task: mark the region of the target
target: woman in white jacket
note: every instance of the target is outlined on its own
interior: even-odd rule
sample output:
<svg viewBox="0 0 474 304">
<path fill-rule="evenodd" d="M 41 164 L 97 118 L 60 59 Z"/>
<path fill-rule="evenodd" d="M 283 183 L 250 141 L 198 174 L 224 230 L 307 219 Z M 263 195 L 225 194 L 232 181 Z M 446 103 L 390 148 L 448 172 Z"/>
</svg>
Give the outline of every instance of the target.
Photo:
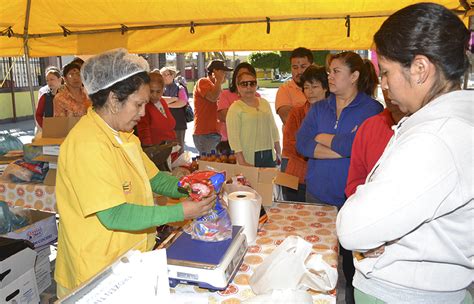
<svg viewBox="0 0 474 304">
<path fill-rule="evenodd" d="M 408 114 L 396 127 L 395 133 L 380 159 L 366 180 L 366 184 L 358 187 L 356 193 L 348 199 L 338 215 L 337 230 L 340 242 L 346 249 L 356 251 L 354 260 L 356 271 L 354 282 L 356 303 L 377 303 L 381 301 L 391 303 L 472 303 L 471 295 L 466 290 L 474 277 L 474 226 L 473 177 L 474 91 L 461 91 L 460 79 L 468 67 L 467 49 L 469 38 L 469 32 L 459 18 L 443 6 L 430 3 L 419 3 L 405 8 L 390 16 L 375 35 L 374 39 L 381 69 L 382 89 L 386 89 L 392 101 Z"/>
</svg>

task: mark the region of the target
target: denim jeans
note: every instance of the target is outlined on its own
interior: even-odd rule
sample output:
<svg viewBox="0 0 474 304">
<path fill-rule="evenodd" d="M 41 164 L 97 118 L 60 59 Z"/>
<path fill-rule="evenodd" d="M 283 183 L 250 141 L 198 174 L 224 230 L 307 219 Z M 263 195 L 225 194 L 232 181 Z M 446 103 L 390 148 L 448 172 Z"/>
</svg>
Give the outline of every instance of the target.
<svg viewBox="0 0 474 304">
<path fill-rule="evenodd" d="M 180 154 L 184 152 L 185 144 L 185 137 L 186 129 L 182 130 L 175 130 L 176 136 L 177 136 L 177 140 L 181 147 L 179 152 Z"/>
<path fill-rule="evenodd" d="M 255 167 L 270 168 L 276 167 L 276 163 L 273 159 L 273 157 L 272 150 L 266 150 L 262 151 L 259 151 L 255 152 L 254 157 L 254 163 Z"/>
<path fill-rule="evenodd" d="M 193 135 L 193 140 L 196 148 L 199 152 L 201 154 L 202 152 L 209 153 L 212 151 L 210 150 L 216 150 L 216 147 L 219 143 L 221 139 L 221 135 L 220 135 L 216 133 L 210 133 L 212 134 L 197 135 Z"/>
<path fill-rule="evenodd" d="M 320 200 L 317 197 L 313 196 L 306 188 L 306 202 L 311 203 L 326 204 L 328 204 Z"/>
</svg>

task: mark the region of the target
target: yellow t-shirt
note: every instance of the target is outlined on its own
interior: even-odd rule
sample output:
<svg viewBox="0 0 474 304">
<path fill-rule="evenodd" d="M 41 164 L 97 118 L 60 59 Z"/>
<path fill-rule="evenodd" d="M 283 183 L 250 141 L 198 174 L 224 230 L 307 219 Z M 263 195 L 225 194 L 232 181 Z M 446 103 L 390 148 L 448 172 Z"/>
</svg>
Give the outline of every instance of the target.
<svg viewBox="0 0 474 304">
<path fill-rule="evenodd" d="M 60 217 L 55 279 L 63 287 L 72 289 L 93 276 L 131 248 L 140 243 L 139 250 L 146 250 L 147 233 L 151 233 L 153 229 L 136 232 L 126 232 L 107 230 L 100 222 L 95 213 L 117 206 L 125 202 L 140 205 L 153 205 L 150 187 L 144 181 L 143 166 L 149 180 L 157 174 L 158 170 L 141 149 L 139 140 L 134 134 L 118 132 L 123 144 L 119 144 L 108 125 L 90 108 L 68 135 L 60 150 L 56 183 L 56 195 L 58 212 Z M 142 163 L 137 166 L 123 147 L 135 144 Z"/>
</svg>

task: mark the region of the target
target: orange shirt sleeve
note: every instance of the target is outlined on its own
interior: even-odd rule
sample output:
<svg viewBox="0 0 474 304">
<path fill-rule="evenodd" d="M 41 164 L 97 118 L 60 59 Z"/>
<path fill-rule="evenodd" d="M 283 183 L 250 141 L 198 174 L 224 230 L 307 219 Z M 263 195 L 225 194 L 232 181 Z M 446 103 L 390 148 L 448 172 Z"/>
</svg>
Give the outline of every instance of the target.
<svg viewBox="0 0 474 304">
<path fill-rule="evenodd" d="M 292 105 L 291 98 L 289 90 L 289 86 L 286 82 L 285 84 L 281 85 L 278 90 L 276 95 L 275 104 L 275 110 L 278 112 L 279 109 L 283 106 L 289 105 L 290 106 Z"/>
<path fill-rule="evenodd" d="M 66 109 L 65 105 L 66 101 L 62 94 L 60 93 L 59 93 L 54 97 L 53 102 L 54 112 L 54 117 L 63 117 L 67 116 Z"/>
<path fill-rule="evenodd" d="M 207 78 L 202 78 L 197 82 L 195 93 L 199 94 L 201 97 L 206 99 L 206 97 L 205 97 L 209 91 L 211 91 L 214 87 L 214 83 L 213 85 L 212 81 Z"/>
</svg>

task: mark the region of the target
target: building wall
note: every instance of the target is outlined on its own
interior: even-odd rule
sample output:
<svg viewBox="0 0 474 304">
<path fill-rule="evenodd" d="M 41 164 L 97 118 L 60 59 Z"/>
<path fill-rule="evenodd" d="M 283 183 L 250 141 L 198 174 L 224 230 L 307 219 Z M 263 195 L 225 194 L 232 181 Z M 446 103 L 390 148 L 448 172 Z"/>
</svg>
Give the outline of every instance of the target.
<svg viewBox="0 0 474 304">
<path fill-rule="evenodd" d="M 31 104 L 31 100 L 29 91 L 25 91 L 23 92 L 16 92 L 15 95 L 16 114 L 17 118 L 19 118 L 33 115 L 33 112 Z M 0 93 L 0 121 L 5 120 L 12 119 L 13 115 L 12 96 L 10 92 L 6 93 Z M 37 103 L 38 92 L 34 91 L 35 96 L 34 98 Z"/>
</svg>

